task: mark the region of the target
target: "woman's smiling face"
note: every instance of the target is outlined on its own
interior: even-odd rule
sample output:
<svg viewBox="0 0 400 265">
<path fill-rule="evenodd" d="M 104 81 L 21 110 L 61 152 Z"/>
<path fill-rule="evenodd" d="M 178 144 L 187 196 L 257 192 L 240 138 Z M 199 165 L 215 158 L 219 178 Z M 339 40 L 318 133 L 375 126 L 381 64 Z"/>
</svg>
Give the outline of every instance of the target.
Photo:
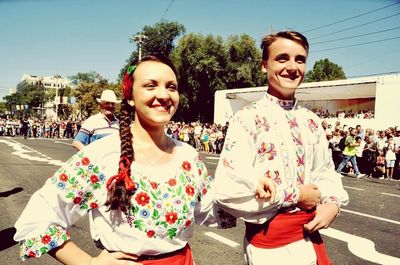
<svg viewBox="0 0 400 265">
<path fill-rule="evenodd" d="M 133 101 L 135 108 L 135 120 L 140 122 L 143 125 L 153 127 L 163 126 L 168 123 L 176 111 L 179 103 L 179 98 L 177 77 L 172 69 L 167 65 L 163 63 L 154 61 L 144 61 L 138 65 L 133 75 L 134 80 L 133 85 Z"/>
</svg>

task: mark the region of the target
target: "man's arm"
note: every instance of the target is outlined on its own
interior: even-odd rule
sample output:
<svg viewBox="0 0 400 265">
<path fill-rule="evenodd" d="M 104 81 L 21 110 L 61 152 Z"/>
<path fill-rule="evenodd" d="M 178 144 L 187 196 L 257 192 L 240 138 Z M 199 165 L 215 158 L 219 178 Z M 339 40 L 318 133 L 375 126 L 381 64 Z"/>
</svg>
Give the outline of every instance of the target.
<svg viewBox="0 0 400 265">
<path fill-rule="evenodd" d="M 72 146 L 78 150 L 78 151 L 85 147 L 85 145 L 79 141 L 75 140 L 74 140 L 72 144 Z"/>
</svg>

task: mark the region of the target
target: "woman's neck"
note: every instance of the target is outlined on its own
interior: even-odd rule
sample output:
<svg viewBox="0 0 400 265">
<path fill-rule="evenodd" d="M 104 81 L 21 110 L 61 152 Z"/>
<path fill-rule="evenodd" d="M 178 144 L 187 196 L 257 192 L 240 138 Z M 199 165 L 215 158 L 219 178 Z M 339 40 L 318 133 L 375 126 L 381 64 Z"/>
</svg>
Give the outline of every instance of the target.
<svg viewBox="0 0 400 265">
<path fill-rule="evenodd" d="M 133 136 L 133 141 L 137 141 L 141 143 L 143 145 L 141 146 L 146 146 L 151 147 L 149 146 L 153 145 L 157 146 L 160 149 L 164 149 L 164 147 L 169 145 L 169 143 L 170 139 L 165 135 L 164 128 L 162 127 L 156 127 L 146 128 L 142 127 L 139 123 L 135 122 L 134 122 L 131 127 L 131 131 Z"/>
</svg>

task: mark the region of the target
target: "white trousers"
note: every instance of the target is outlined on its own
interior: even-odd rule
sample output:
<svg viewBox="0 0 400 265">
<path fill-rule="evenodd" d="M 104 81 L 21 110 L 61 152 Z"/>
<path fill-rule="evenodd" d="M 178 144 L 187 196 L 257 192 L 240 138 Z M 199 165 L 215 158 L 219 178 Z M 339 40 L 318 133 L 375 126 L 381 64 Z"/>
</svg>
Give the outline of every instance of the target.
<svg viewBox="0 0 400 265">
<path fill-rule="evenodd" d="M 308 238 L 304 239 L 294 242 L 282 247 L 272 248 L 267 249 L 265 248 L 259 248 L 252 245 L 244 237 L 244 253 L 245 259 L 248 265 L 273 265 L 271 264 L 288 265 L 294 264 L 297 265 L 315 265 L 317 264 L 315 251 L 313 247 L 312 243 Z"/>
</svg>

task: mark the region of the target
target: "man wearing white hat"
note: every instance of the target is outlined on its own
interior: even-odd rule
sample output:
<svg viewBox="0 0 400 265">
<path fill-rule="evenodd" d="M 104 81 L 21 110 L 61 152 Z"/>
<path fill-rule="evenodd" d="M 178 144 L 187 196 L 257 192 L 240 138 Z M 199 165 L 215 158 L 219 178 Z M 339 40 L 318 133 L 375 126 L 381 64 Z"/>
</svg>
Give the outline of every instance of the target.
<svg viewBox="0 0 400 265">
<path fill-rule="evenodd" d="M 104 90 L 101 95 L 101 98 L 95 99 L 99 102 L 101 111 L 98 113 L 89 117 L 82 125 L 74 140 L 72 144 L 77 150 L 81 150 L 85 146 L 105 136 L 112 134 L 119 134 L 119 120 L 114 116 L 115 108 L 116 104 L 122 102 L 119 100 L 117 100 L 115 93 L 111 90 Z"/>
</svg>

